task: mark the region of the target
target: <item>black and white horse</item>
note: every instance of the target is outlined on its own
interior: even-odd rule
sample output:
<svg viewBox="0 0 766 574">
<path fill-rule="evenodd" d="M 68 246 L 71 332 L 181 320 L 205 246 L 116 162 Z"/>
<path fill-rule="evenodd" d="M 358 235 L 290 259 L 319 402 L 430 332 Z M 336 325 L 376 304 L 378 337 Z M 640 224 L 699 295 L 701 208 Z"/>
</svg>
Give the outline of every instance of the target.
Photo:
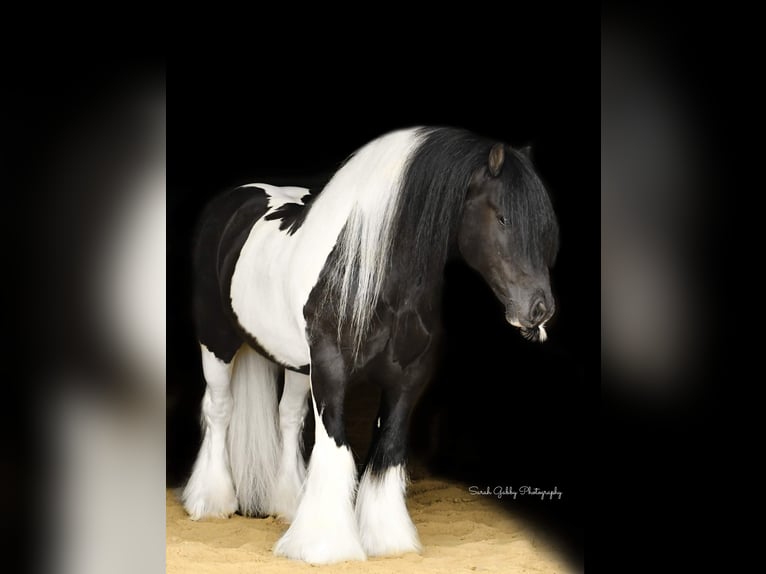
<svg viewBox="0 0 766 574">
<path fill-rule="evenodd" d="M 194 310 L 207 388 L 202 404 L 204 439 L 182 499 L 191 518 L 226 517 L 238 510 L 248 516 L 279 515 L 292 524 L 274 548 L 275 554 L 318 564 L 420 550 L 418 535 L 405 507 L 405 461 L 408 418 L 433 369 L 441 329 L 440 306 L 445 262 L 458 257 L 477 270 L 504 304 L 507 321 L 529 339 L 545 341 L 545 324 L 555 311 L 548 276 L 558 248 L 558 227 L 550 200 L 526 153 L 453 128 L 414 128 L 389 133 L 363 146 L 338 170 L 322 191 L 257 184 L 241 186 L 215 199 L 204 212 L 196 246 Z M 363 378 L 381 387 L 382 397 L 368 463 L 358 485 L 354 461 L 344 430 L 344 394 L 349 383 Z M 311 393 L 316 424 L 315 444 L 306 470 L 299 440 Z M 282 398 L 277 402 L 277 379 L 283 368 L 285 377 Z"/>
</svg>

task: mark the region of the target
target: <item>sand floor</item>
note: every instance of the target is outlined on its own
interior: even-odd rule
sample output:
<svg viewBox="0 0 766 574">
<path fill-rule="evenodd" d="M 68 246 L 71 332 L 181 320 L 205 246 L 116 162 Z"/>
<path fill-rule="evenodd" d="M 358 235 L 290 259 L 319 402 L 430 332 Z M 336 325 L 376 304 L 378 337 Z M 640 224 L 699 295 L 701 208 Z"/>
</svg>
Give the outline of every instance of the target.
<svg viewBox="0 0 766 574">
<path fill-rule="evenodd" d="M 391 558 L 372 558 L 365 562 L 347 562 L 333 565 L 317 566 L 275 557 L 270 550 L 287 526 L 274 518 L 252 519 L 235 516 L 229 519 L 194 522 L 189 519 L 173 491 L 167 490 L 167 573 L 172 574 L 286 573 L 297 572 L 419 573 L 500 572 L 509 574 L 522 573 L 563 573 L 570 572 L 564 561 L 520 521 L 514 519 L 496 505 L 491 498 L 470 495 L 465 487 L 431 479 L 422 479 L 412 483 L 409 490 L 408 506 L 424 547 L 423 555 L 410 554 Z"/>
</svg>

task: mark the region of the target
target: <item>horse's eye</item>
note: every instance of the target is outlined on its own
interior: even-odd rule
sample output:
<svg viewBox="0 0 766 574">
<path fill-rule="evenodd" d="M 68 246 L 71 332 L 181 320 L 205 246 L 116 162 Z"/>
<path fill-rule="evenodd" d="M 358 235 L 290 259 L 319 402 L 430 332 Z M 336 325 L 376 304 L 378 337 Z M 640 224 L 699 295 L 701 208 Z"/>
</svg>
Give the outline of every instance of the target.
<svg viewBox="0 0 766 574">
<path fill-rule="evenodd" d="M 506 226 L 507 222 L 506 218 L 502 215 L 498 215 L 497 217 L 498 221 L 502 226 Z"/>
</svg>

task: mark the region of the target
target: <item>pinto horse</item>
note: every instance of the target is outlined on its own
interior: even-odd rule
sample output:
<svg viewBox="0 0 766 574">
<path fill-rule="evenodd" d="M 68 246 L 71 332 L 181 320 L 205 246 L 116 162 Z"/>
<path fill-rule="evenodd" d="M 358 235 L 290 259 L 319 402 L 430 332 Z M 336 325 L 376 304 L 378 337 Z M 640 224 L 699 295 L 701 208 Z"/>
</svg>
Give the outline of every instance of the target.
<svg viewBox="0 0 766 574">
<path fill-rule="evenodd" d="M 202 216 L 194 254 L 194 314 L 207 387 L 202 403 L 203 442 L 182 498 L 191 518 L 227 517 L 237 511 L 246 516 L 278 515 L 291 524 L 274 548 L 275 554 L 316 564 L 420 551 L 419 538 L 405 506 L 405 463 L 408 422 L 413 406 L 434 371 L 441 328 L 440 309 L 445 263 L 459 257 L 480 274 L 505 307 L 506 320 L 530 340 L 545 341 L 545 326 L 555 310 L 548 274 L 558 251 L 558 226 L 550 199 L 525 150 L 517 150 L 458 129 L 420 127 L 392 132 L 375 139 L 352 155 L 321 190 L 256 184 L 243 185 L 212 200 Z M 359 482 L 344 428 L 344 395 L 348 385 L 361 378 L 380 386 L 381 402 L 366 467 Z M 302 453 L 301 432 L 310 394 L 315 420 L 315 442 L 307 470 Z M 277 400 L 278 377 L 284 369 L 284 391 Z"/>
</svg>

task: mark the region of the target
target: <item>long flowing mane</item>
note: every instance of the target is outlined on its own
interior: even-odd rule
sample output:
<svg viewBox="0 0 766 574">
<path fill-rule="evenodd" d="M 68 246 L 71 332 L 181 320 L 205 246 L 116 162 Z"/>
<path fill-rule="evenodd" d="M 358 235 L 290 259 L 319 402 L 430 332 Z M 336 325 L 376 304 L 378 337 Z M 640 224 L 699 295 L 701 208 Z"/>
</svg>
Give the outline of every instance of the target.
<svg viewBox="0 0 766 574">
<path fill-rule="evenodd" d="M 355 191 L 354 204 L 328 263 L 324 300 L 338 312 L 338 335 L 348 328 L 354 347 L 354 353 L 358 352 L 374 315 L 385 281 L 395 261 L 398 276 L 406 281 L 396 296 L 405 297 L 432 288 L 442 275 L 460 220 L 468 186 L 475 171 L 486 164 L 493 141 L 460 129 L 420 127 L 387 134 L 357 151 L 336 173 L 325 191 L 342 186 Z M 504 196 L 507 205 L 500 206 L 506 213 L 519 252 L 533 262 L 552 262 L 558 243 L 558 231 L 549 196 L 527 159 L 520 153 L 513 151 L 501 176 L 508 191 Z"/>
</svg>

